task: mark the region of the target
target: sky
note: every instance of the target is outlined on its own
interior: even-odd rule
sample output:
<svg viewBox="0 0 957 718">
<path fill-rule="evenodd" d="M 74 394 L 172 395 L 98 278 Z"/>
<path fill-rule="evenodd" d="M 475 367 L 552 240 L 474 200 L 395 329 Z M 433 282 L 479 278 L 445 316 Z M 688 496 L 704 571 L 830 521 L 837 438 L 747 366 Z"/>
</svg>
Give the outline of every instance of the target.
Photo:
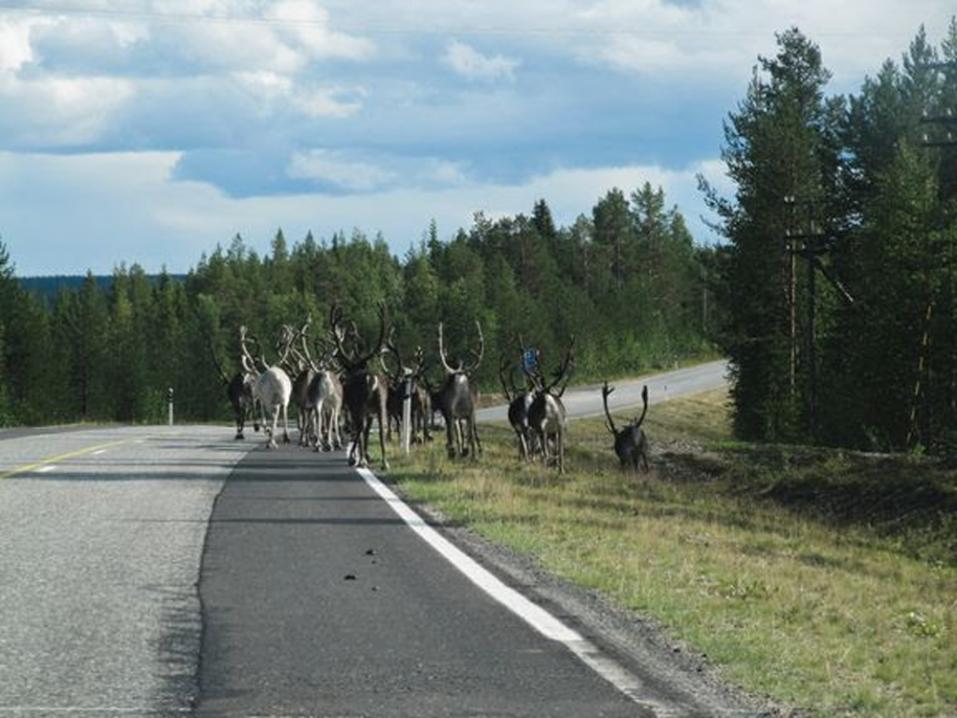
<svg viewBox="0 0 957 718">
<path fill-rule="evenodd" d="M 716 242 L 695 178 L 700 172 L 727 195 L 731 192 L 720 162 L 724 120 L 743 97 L 757 57 L 775 54 L 775 34 L 795 25 L 819 45 L 832 75 L 830 93 L 854 93 L 886 58 L 899 59 L 922 24 L 936 45 L 957 8 L 951 0 L 431 0 L 280 0 L 61 0 L 0 3 L 0 234 L 21 276 L 109 271 L 122 262 L 181 273 L 239 232 L 249 246 L 264 253 L 279 227 L 290 242 L 357 228 L 371 236 L 380 231 L 398 257 L 419 242 L 433 217 L 443 239 L 470 225 L 475 211 L 494 217 L 530 211 L 537 198 L 546 199 L 558 224 L 570 224 L 613 187 L 629 192 L 649 181 L 683 212 L 698 243 Z"/>
</svg>

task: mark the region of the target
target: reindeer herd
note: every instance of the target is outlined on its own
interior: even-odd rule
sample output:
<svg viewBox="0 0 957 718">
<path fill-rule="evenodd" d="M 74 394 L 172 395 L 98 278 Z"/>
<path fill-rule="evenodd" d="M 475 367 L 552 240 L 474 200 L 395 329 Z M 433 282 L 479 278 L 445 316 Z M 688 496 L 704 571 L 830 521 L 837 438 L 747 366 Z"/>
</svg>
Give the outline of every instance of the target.
<svg viewBox="0 0 957 718">
<path fill-rule="evenodd" d="M 477 348 L 450 361 L 445 345 L 443 322 L 437 326 L 437 356 L 444 375 L 437 386 L 428 380 L 429 362 L 421 346 L 404 358 L 388 323 L 384 304 L 378 307 L 378 332 L 374 342 L 366 342 L 354 321 L 347 322 L 340 307 L 332 306 L 327 335 L 310 337 L 311 317 L 299 329 L 285 324 L 274 346 L 276 362 L 268 361 L 262 342 L 242 325 L 239 330 L 241 370 L 230 378 L 213 355 L 235 415 L 236 439 L 243 439 L 246 422 L 251 419 L 255 430 L 264 429 L 267 448 L 276 448 L 280 417 L 282 422 L 282 442 L 289 443 L 289 404 L 295 402 L 299 444 L 319 452 L 343 449 L 342 429 L 349 435 L 349 465 L 369 466 L 369 440 L 373 424 L 377 426 L 382 468 L 388 471 L 387 444 L 391 441 L 393 426 L 399 433 L 403 422 L 403 404 L 409 399 L 411 442 L 418 444 L 431 440 L 435 412 L 442 414 L 449 457 L 479 458 L 483 453 L 475 415 L 479 396 L 476 374 L 484 357 L 485 343 L 480 322 L 475 322 Z M 543 372 L 541 354 L 519 340 L 523 381 L 515 385 L 516 362 L 504 355 L 499 362 L 499 377 L 508 405 L 508 419 L 516 435 L 519 458 L 527 463 L 539 456 L 545 465 L 553 464 L 564 474 L 567 434 L 567 414 L 562 398 L 574 369 L 574 337 L 563 358 L 550 377 Z M 604 382 L 602 396 L 607 428 L 614 437 L 614 449 L 623 469 L 649 471 L 647 438 L 641 426 L 648 410 L 647 386 L 642 389 L 643 413 L 618 429 L 608 408 L 608 397 L 615 389 Z"/>
</svg>

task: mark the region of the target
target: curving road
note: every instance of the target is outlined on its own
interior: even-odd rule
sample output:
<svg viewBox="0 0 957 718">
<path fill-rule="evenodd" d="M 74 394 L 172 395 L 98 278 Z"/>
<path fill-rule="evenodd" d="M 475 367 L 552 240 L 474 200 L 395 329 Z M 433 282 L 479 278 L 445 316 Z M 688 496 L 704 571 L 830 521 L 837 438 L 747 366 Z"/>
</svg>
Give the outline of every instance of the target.
<svg viewBox="0 0 957 718">
<path fill-rule="evenodd" d="M 616 391 L 609 396 L 609 409 L 614 412 L 642 405 L 641 388 L 647 384 L 650 404 L 658 403 L 680 396 L 703 392 L 723 386 L 727 381 L 728 366 L 725 359 L 640 378 L 611 382 Z M 601 385 L 572 388 L 567 390 L 563 399 L 569 418 L 581 418 L 603 415 Z M 507 406 L 501 405 L 478 410 L 476 418 L 480 421 L 507 421 Z"/>
<path fill-rule="evenodd" d="M 346 466 L 343 455 L 318 455 L 291 447 L 266 452 L 259 442 L 234 442 L 227 427 L 90 428 L 59 433 L 0 433 L 0 715 L 397 716 L 552 716 L 753 715 L 732 698 L 700 688 L 700 677 L 668 668 L 668 650 L 660 662 L 622 654 L 595 629 L 551 605 L 528 587 L 533 603 L 466 558 L 374 480 Z M 647 380 L 653 399 L 699 389 L 723 374 L 701 367 Z M 593 390 L 568 392 L 573 414 L 595 413 Z M 637 389 L 619 385 L 623 403 Z"/>
</svg>

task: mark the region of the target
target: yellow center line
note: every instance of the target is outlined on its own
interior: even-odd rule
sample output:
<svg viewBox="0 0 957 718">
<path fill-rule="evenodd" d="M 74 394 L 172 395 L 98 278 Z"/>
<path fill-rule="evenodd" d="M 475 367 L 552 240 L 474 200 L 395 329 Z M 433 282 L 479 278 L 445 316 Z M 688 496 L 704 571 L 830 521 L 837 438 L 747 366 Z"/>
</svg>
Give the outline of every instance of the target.
<svg viewBox="0 0 957 718">
<path fill-rule="evenodd" d="M 32 471 L 44 466 L 50 464 L 66 459 L 78 457 L 98 450 L 105 449 L 135 442 L 141 439 L 129 439 L 96 445 L 46 458 L 36 462 L 19 466 L 0 474 L 0 480 L 6 479 L 15 475 Z"/>
</svg>

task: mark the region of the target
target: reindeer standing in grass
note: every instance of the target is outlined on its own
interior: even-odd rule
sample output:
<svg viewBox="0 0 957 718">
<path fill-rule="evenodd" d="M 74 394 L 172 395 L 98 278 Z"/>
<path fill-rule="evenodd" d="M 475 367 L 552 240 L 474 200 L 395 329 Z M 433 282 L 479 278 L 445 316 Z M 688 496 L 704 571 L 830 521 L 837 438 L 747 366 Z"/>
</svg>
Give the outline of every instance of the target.
<svg viewBox="0 0 957 718">
<path fill-rule="evenodd" d="M 536 440 L 528 421 L 528 411 L 533 399 L 533 395 L 525 385 L 519 390 L 514 381 L 514 374 L 515 368 L 507 355 L 500 358 L 499 369 L 499 377 L 508 406 L 507 416 L 518 441 L 519 459 L 528 462 L 535 450 Z M 523 347 L 522 356 L 526 352 Z"/>
<path fill-rule="evenodd" d="M 480 323 L 475 321 L 479 342 L 479 351 L 470 351 L 474 361 L 467 366 L 460 360 L 454 368 L 449 364 L 444 347 L 443 322 L 438 324 L 438 341 L 439 357 L 445 372 L 445 377 L 437 396 L 446 427 L 447 439 L 447 450 L 450 458 L 469 455 L 473 460 L 478 458 L 481 451 L 481 445 L 476 424 L 476 406 L 478 395 L 478 389 L 473 377 L 481 362 L 484 355 L 484 340 Z"/>
<path fill-rule="evenodd" d="M 561 399 L 570 379 L 573 366 L 573 354 L 575 341 L 573 337 L 562 363 L 554 373 L 552 381 L 546 381 L 540 365 L 531 370 L 527 370 L 527 374 L 534 387 L 532 400 L 528 408 L 528 424 L 536 436 L 541 450 L 543 463 L 547 465 L 553 458 L 550 454 L 553 445 L 555 454 L 554 458 L 561 474 L 565 473 L 566 415 L 566 410 Z"/>
<path fill-rule="evenodd" d="M 384 354 L 380 359 L 383 369 L 389 380 L 387 407 L 388 411 L 388 424 L 387 441 L 391 441 L 391 434 L 393 422 L 400 433 L 403 413 L 403 404 L 406 397 L 411 400 L 410 413 L 411 424 L 410 429 L 411 442 L 418 443 L 431 440 L 429 425 L 431 416 L 431 404 L 429 392 L 422 386 L 426 363 L 422 348 L 418 346 L 413 357 L 414 363 L 410 366 L 406 365 L 394 337 L 394 331 L 390 331 L 385 347 L 396 359 L 396 369 L 391 372 L 385 363 Z"/>
<path fill-rule="evenodd" d="M 647 453 L 648 449 L 647 437 L 641 426 L 645 418 L 648 406 L 648 395 L 647 386 L 643 386 L 642 394 L 643 408 L 641 415 L 633 419 L 619 431 L 615 425 L 608 407 L 608 396 L 614 391 L 614 387 L 610 387 L 605 380 L 602 390 L 602 395 L 607 427 L 614 437 L 614 450 L 620 461 L 621 469 L 630 468 L 637 473 L 640 463 L 646 472 L 650 470 Z"/>
</svg>

